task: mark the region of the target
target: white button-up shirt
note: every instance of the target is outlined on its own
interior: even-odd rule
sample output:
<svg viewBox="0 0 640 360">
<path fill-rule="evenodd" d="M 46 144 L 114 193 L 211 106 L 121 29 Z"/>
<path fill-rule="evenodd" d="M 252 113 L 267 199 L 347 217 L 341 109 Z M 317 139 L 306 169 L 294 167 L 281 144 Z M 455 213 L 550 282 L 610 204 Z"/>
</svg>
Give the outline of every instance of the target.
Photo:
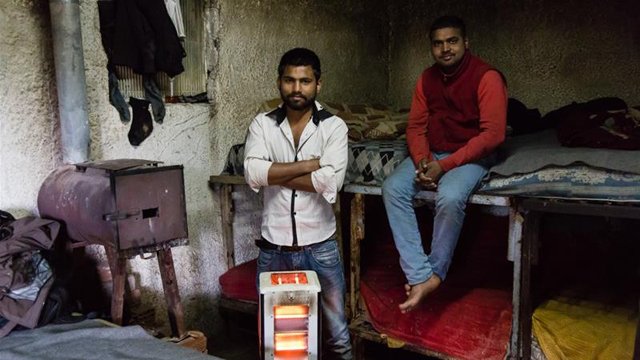
<svg viewBox="0 0 640 360">
<path fill-rule="evenodd" d="M 244 165 L 246 182 L 256 192 L 263 188 L 264 203 L 261 231 L 262 237 L 274 244 L 290 246 L 297 242 L 300 246 L 312 244 L 326 240 L 336 232 L 336 223 L 331 204 L 335 202 L 344 180 L 348 159 L 348 129 L 343 120 L 325 110 L 316 102 L 312 117 L 300 136 L 298 148 L 296 150 L 292 132 L 286 117 L 286 111 L 282 104 L 272 112 L 258 114 L 250 125 L 245 146 L 245 156 Z M 316 193 L 290 189 L 283 186 L 268 184 L 268 172 L 272 163 L 285 163 L 319 158 L 321 168 L 311 173 L 311 180 Z"/>
</svg>

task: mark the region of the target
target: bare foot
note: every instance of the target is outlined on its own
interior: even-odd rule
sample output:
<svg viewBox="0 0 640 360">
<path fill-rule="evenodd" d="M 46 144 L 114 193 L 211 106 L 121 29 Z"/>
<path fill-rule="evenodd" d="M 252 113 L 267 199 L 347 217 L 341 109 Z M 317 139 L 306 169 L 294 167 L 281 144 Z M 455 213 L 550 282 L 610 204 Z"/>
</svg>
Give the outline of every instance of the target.
<svg viewBox="0 0 640 360">
<path fill-rule="evenodd" d="M 405 302 L 399 305 L 400 310 L 402 313 L 406 313 L 414 309 L 428 294 L 432 292 L 438 288 L 442 281 L 437 275 L 433 274 L 430 278 L 423 282 L 412 286 L 405 284 L 405 290 L 407 293 L 408 298 Z"/>
</svg>

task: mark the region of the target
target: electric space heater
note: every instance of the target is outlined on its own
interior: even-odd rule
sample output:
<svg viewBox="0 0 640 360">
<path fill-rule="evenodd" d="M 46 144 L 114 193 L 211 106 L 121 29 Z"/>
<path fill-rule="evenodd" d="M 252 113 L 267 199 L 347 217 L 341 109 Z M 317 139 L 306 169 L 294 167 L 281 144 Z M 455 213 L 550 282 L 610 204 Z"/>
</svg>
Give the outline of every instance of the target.
<svg viewBox="0 0 640 360">
<path fill-rule="evenodd" d="M 312 271 L 288 271 L 284 272 L 267 272 L 261 273 L 259 278 L 260 304 L 259 328 L 260 334 L 260 355 L 262 360 L 314 360 L 321 359 L 321 305 L 320 294 L 321 288 L 316 273 Z"/>
</svg>

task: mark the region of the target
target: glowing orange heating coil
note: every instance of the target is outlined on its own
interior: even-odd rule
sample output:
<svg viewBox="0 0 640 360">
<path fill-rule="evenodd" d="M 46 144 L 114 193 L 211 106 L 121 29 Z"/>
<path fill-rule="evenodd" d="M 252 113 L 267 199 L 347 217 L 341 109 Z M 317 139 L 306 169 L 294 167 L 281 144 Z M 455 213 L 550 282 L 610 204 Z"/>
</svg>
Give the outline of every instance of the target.
<svg viewBox="0 0 640 360">
<path fill-rule="evenodd" d="M 299 359 L 306 358 L 308 350 L 308 323 L 309 307 L 306 305 L 278 305 L 274 307 L 275 327 L 274 346 L 276 359 Z"/>
<path fill-rule="evenodd" d="M 308 284 L 308 280 L 306 274 L 301 272 L 296 272 L 292 273 L 275 273 L 271 275 L 271 285 L 297 284 Z"/>
</svg>

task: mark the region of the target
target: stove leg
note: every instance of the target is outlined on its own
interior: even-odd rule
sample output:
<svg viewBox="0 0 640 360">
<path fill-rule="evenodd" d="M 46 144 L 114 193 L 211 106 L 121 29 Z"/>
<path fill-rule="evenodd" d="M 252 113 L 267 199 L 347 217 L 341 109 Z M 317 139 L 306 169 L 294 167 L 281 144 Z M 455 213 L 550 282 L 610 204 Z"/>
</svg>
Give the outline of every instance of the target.
<svg viewBox="0 0 640 360">
<path fill-rule="evenodd" d="M 163 283 L 163 288 L 167 305 L 169 320 L 173 336 L 179 337 L 185 334 L 184 315 L 175 273 L 174 264 L 171 249 L 170 248 L 157 251 L 160 272 Z"/>
<path fill-rule="evenodd" d="M 104 246 L 111 272 L 112 278 L 112 288 L 111 311 L 112 322 L 118 325 L 122 325 L 123 321 L 123 313 L 126 269 L 126 259 L 119 256 L 116 250 L 109 246 Z"/>
</svg>

